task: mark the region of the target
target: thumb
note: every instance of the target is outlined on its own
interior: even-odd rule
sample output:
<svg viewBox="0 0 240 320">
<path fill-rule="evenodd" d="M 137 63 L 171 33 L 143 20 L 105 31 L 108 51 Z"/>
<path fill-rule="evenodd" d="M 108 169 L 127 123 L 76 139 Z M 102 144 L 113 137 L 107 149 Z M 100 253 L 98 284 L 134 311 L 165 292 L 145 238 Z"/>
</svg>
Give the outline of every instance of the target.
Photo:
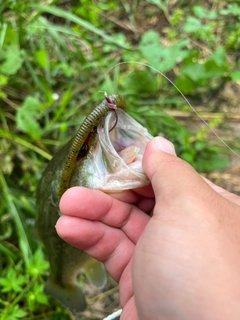
<svg viewBox="0 0 240 320">
<path fill-rule="evenodd" d="M 174 198 L 178 198 L 184 195 L 190 197 L 202 198 L 205 194 L 214 192 L 203 179 L 188 163 L 177 157 L 172 143 L 164 138 L 160 137 L 156 137 L 148 143 L 143 159 L 143 169 L 150 180 L 155 194 L 156 201 L 158 202 L 159 198 L 168 199 L 172 201 Z"/>
</svg>

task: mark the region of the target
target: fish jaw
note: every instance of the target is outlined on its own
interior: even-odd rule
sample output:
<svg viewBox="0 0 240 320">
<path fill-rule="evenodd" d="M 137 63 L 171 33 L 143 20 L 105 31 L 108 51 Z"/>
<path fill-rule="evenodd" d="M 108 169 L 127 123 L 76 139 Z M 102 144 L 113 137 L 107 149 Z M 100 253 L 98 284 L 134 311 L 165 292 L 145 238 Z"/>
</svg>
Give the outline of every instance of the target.
<svg viewBox="0 0 240 320">
<path fill-rule="evenodd" d="M 97 129 L 97 136 L 92 144 L 88 154 L 80 164 L 76 163 L 71 180 L 71 186 L 84 186 L 91 189 L 98 189 L 107 192 L 115 192 L 142 187 L 150 183 L 142 168 L 142 159 L 147 144 L 152 138 L 148 131 L 121 109 L 109 112 L 99 125 Z M 111 130 L 116 120 L 115 112 L 117 112 L 118 121 L 116 126 Z"/>
</svg>

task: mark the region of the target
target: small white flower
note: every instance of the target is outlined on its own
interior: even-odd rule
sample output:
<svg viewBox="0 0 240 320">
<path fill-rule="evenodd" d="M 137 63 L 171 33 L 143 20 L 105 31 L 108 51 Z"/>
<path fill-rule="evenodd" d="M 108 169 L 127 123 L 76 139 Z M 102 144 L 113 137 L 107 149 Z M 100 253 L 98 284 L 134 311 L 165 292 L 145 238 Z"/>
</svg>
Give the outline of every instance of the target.
<svg viewBox="0 0 240 320">
<path fill-rule="evenodd" d="M 54 93 L 52 95 L 53 100 L 55 100 L 55 101 L 59 99 L 59 94 L 55 93 Z"/>
</svg>

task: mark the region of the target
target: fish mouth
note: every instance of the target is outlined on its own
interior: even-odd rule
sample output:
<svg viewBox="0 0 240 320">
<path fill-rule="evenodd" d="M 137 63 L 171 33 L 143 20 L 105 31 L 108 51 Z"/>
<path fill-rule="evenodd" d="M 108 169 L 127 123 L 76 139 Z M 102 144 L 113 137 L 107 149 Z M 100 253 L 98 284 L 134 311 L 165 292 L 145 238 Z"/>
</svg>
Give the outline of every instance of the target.
<svg viewBox="0 0 240 320">
<path fill-rule="evenodd" d="M 98 189 L 107 192 L 116 192 L 141 187 L 149 184 L 149 180 L 143 171 L 142 164 L 142 159 L 147 143 L 153 138 L 143 126 L 136 121 L 123 110 L 119 108 L 114 111 L 108 112 L 105 118 L 100 123 L 97 128 L 97 137 L 95 146 L 93 149 L 83 161 L 78 170 L 74 169 L 71 185 L 81 185 L 93 189 Z"/>
</svg>

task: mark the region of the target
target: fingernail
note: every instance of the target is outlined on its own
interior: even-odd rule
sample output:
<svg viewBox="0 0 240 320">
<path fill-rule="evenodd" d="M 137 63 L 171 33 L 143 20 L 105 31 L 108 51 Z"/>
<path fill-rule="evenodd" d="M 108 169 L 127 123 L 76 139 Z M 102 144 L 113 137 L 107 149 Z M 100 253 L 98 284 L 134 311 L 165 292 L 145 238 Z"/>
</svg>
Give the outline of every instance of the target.
<svg viewBox="0 0 240 320">
<path fill-rule="evenodd" d="M 168 153 L 174 155 L 176 155 L 175 149 L 173 144 L 169 141 L 166 139 L 162 137 L 155 137 L 154 140 L 154 144 L 156 148 L 160 150 Z"/>
</svg>

